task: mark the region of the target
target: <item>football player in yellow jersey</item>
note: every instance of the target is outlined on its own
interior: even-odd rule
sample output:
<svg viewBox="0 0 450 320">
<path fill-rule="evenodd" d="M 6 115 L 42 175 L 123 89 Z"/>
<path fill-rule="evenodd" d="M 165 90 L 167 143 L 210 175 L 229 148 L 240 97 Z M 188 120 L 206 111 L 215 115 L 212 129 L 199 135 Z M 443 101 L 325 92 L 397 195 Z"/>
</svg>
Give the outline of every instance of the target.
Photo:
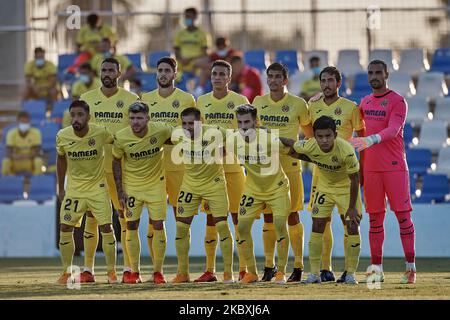
<svg viewBox="0 0 450 320">
<path fill-rule="evenodd" d="M 345 140 L 337 136 L 335 119 L 327 116 L 322 116 L 313 123 L 314 138 L 295 142 L 291 139 L 279 138 L 283 143 L 291 148 L 291 157 L 306 159 L 314 163 L 319 171 L 319 179 L 314 198 L 312 213 L 312 231 L 309 243 L 309 257 L 311 268 L 311 272 L 304 283 L 321 283 L 320 269 L 323 246 L 323 235 L 326 225 L 329 221 L 335 205 L 346 224 L 348 234 L 346 263 L 347 267 L 347 274 L 344 282 L 348 284 L 357 284 L 355 276 L 359 260 L 361 242 L 359 228 L 361 217 L 362 206 L 359 187 L 359 164 L 353 147 Z"/>
<path fill-rule="evenodd" d="M 166 141 L 170 141 L 173 127 L 162 122 L 150 122 L 148 105 L 143 102 L 139 101 L 133 103 L 129 108 L 129 114 L 130 126 L 117 132 L 115 136 L 113 151 L 113 168 L 117 191 L 127 222 L 127 236 L 126 243 L 131 263 L 132 273 L 124 283 L 142 283 L 140 276 L 140 256 L 141 248 L 138 230 L 143 206 L 147 206 L 154 230 L 153 253 L 153 282 L 157 284 L 166 283 L 162 270 L 166 247 L 166 236 L 164 225 L 167 210 L 164 171 L 162 159 L 163 147 Z M 125 162 L 122 170 L 122 160 Z"/>
<path fill-rule="evenodd" d="M 138 96 L 117 86 L 118 80 L 121 74 L 119 62 L 113 58 L 107 58 L 102 62 L 101 69 L 101 87 L 87 92 L 81 95 L 80 99 L 86 101 L 90 107 L 90 113 L 92 122 L 105 127 L 114 135 L 118 130 L 128 127 L 128 106 L 140 98 Z M 124 262 L 123 276 L 125 278 L 131 274 L 131 267 L 126 247 L 123 243 L 122 239 L 126 239 L 126 221 L 121 208 L 116 189 L 112 168 L 112 145 L 105 148 L 105 171 L 108 190 L 115 209 L 118 211 L 121 230 L 121 237 Z M 81 282 L 93 282 L 93 262 L 98 240 L 98 232 L 97 223 L 89 212 L 87 214 L 84 235 L 85 261 L 85 269 L 80 276 Z"/>
<path fill-rule="evenodd" d="M 181 112 L 188 107 L 195 107 L 196 103 L 192 95 L 175 87 L 174 82 L 177 75 L 177 64 L 176 60 L 170 57 L 163 57 L 157 61 L 157 75 L 158 89 L 143 94 L 142 99 L 149 107 L 150 117 L 150 121 L 155 122 L 162 122 L 174 127 L 181 125 Z M 163 161 L 165 169 L 166 190 L 169 203 L 173 209 L 174 216 L 176 216 L 176 209 L 178 196 L 183 177 L 184 169 L 183 164 L 174 164 L 170 155 L 173 149 L 173 145 L 166 145 L 163 152 Z M 153 229 L 153 224 L 149 221 L 147 240 L 149 249 L 153 247 L 152 243 L 154 234 Z M 153 252 L 150 253 L 153 258 Z"/>
<path fill-rule="evenodd" d="M 232 67 L 229 63 L 223 60 L 216 60 L 211 67 L 211 79 L 213 91 L 207 94 L 200 96 L 197 100 L 197 105 L 202 114 L 203 123 L 213 125 L 217 125 L 225 129 L 237 129 L 237 123 L 236 119 L 235 108 L 240 105 L 249 103 L 246 97 L 229 90 L 228 86 L 231 80 Z M 240 249 L 238 232 L 237 228 L 238 220 L 238 210 L 244 186 L 245 176 L 242 168 L 236 160 L 235 163 L 224 163 L 224 169 L 227 186 L 227 191 L 229 204 L 229 208 L 233 221 L 239 259 L 239 281 L 245 276 L 246 269 L 245 262 Z M 210 212 L 207 216 L 207 222 L 205 240 L 206 262 L 206 272 L 194 282 L 205 282 L 218 281 L 215 273 L 215 262 L 218 237 L 213 218 Z"/>
<path fill-rule="evenodd" d="M 58 196 L 61 202 L 60 217 L 60 236 L 59 245 L 63 269 L 63 273 L 57 281 L 61 284 L 67 284 L 72 275 L 72 261 L 75 248 L 73 236 L 73 227 L 79 224 L 85 212 L 89 210 L 98 222 L 102 236 L 102 245 L 106 260 L 108 279 L 108 283 L 118 283 L 115 269 L 116 261 L 116 241 L 112 225 L 112 213 L 110 199 L 105 186 L 104 155 L 105 145 L 113 143 L 113 137 L 105 127 L 87 123 L 90 119 L 89 106 L 85 101 L 78 100 L 72 102 L 69 108 L 72 120 L 72 125 L 59 131 L 56 138 L 57 158 L 57 175 L 59 192 Z M 65 182 L 66 172 L 68 177 L 66 190 Z"/>
<path fill-rule="evenodd" d="M 354 130 L 360 136 L 365 136 L 365 126 L 358 107 L 354 102 L 339 96 L 339 88 L 341 84 L 342 78 L 338 69 L 332 66 L 328 66 L 321 71 L 319 77 L 322 93 L 319 98 L 309 100 L 310 113 L 313 124 L 316 119 L 324 115 L 332 117 L 336 123 L 338 137 L 348 140 L 352 137 Z M 333 242 L 333 238 L 330 219 L 326 226 L 323 238 L 324 242 L 322 260 L 322 266 L 320 274 L 322 282 L 334 281 L 335 277 L 332 271 L 332 265 L 331 261 Z M 311 212 L 319 176 L 317 167 L 314 166 L 310 201 L 307 209 Z M 346 225 L 343 219 L 345 233 L 344 242 L 344 252 L 346 252 L 348 238 L 346 230 Z M 345 266 L 343 274 L 337 281 L 339 283 L 345 282 L 345 279 L 347 267 Z M 360 178 L 362 186 L 362 172 L 360 169 Z"/>
<path fill-rule="evenodd" d="M 288 81 L 288 71 L 286 67 L 279 63 L 272 63 L 267 70 L 267 82 L 270 89 L 270 93 L 266 95 L 255 98 L 253 104 L 258 110 L 260 125 L 272 129 L 278 129 L 280 136 L 287 137 L 297 141 L 300 127 L 307 138 L 313 136 L 310 116 L 307 103 L 303 99 L 289 93 L 286 88 Z M 289 180 L 291 200 L 291 213 L 288 219 L 288 226 L 290 241 L 295 256 L 294 263 L 294 269 L 287 282 L 300 282 L 303 269 L 303 241 L 304 233 L 303 226 L 300 220 L 298 211 L 303 210 L 303 204 L 304 194 L 300 160 L 294 160 L 289 156 L 280 154 L 280 161 L 284 171 Z M 274 264 L 274 253 L 276 240 L 272 216 L 269 208 L 264 209 L 264 216 L 263 237 L 265 258 L 266 260 L 264 274 L 262 281 L 270 281 L 275 275 L 277 271 Z"/>
<path fill-rule="evenodd" d="M 182 120 L 182 128 L 175 129 L 171 140 L 176 145 L 172 153 L 174 160 L 185 162 L 185 170 L 178 200 L 175 244 L 178 261 L 177 275 L 171 282 L 176 283 L 190 282 L 189 272 L 190 226 L 194 217 L 197 213 L 202 200 L 206 201 L 212 214 L 219 237 L 224 266 L 223 283 L 233 283 L 234 279 L 232 270 L 233 262 L 233 239 L 228 224 L 228 200 L 223 165 L 223 148 L 226 137 L 226 130 L 220 127 L 201 124 L 201 112 L 196 108 L 186 108 L 181 114 Z M 183 153 L 180 159 L 179 153 Z"/>
<path fill-rule="evenodd" d="M 240 204 L 238 222 L 239 244 L 245 258 L 248 271 L 240 283 L 252 283 L 258 281 L 258 276 L 251 232 L 253 221 L 258 217 L 265 206 L 271 206 L 276 237 L 278 258 L 277 269 L 275 276 L 275 282 L 279 284 L 286 283 L 285 273 L 288 259 L 289 241 L 286 223 L 290 210 L 289 182 L 283 170 L 279 160 L 279 153 L 287 154 L 289 150 L 282 144 L 274 133 L 269 133 L 265 130 L 256 128 L 257 124 L 257 108 L 248 104 L 237 107 L 236 113 L 239 130 L 227 138 L 226 148 L 228 152 L 232 151 L 246 168 L 247 174 L 244 190 Z"/>
</svg>

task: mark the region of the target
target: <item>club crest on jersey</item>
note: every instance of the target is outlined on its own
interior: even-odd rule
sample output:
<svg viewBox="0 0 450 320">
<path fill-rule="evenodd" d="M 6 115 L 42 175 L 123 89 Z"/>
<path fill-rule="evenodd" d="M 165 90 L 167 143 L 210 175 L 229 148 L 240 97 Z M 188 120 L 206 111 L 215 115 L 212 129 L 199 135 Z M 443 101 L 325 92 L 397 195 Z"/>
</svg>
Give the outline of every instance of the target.
<svg viewBox="0 0 450 320">
<path fill-rule="evenodd" d="M 71 221 L 71 215 L 69 214 L 65 214 L 64 216 L 64 220 L 67 221 Z"/>
<path fill-rule="evenodd" d="M 281 110 L 284 112 L 289 112 L 289 108 L 290 109 L 288 105 L 283 105 Z"/>
<path fill-rule="evenodd" d="M 217 177 L 214 179 L 214 183 L 215 181 L 216 183 L 220 181 L 220 179 L 221 178 Z"/>
<path fill-rule="evenodd" d="M 116 106 L 119 108 L 123 108 L 124 104 L 125 103 L 121 100 L 119 100 L 116 102 Z"/>
<path fill-rule="evenodd" d="M 319 210 L 320 209 L 316 206 L 314 206 L 312 212 L 314 214 L 318 214 Z"/>
<path fill-rule="evenodd" d="M 389 100 L 385 99 L 381 102 L 380 106 L 385 107 L 388 105 L 388 101 Z"/>
<path fill-rule="evenodd" d="M 177 100 L 174 100 L 172 103 L 172 107 L 175 108 L 179 108 L 180 104 L 181 103 Z"/>
<path fill-rule="evenodd" d="M 184 208 L 182 206 L 178 206 L 177 211 L 179 214 L 183 214 L 184 212 Z"/>
<path fill-rule="evenodd" d="M 331 162 L 336 162 L 337 163 L 339 161 L 337 156 L 332 156 L 331 160 L 333 161 Z"/>
<path fill-rule="evenodd" d="M 157 142 L 157 138 L 156 137 L 152 137 L 150 140 L 150 144 L 156 144 Z"/>
<path fill-rule="evenodd" d="M 246 213 L 246 209 L 243 207 L 241 207 L 240 210 L 240 215 L 245 215 Z"/>
<path fill-rule="evenodd" d="M 94 138 L 90 138 L 88 141 L 88 145 L 90 146 L 94 146 L 96 143 Z"/>
<path fill-rule="evenodd" d="M 235 106 L 234 102 L 233 101 L 229 101 L 227 104 L 227 108 L 229 109 L 233 109 Z"/>
<path fill-rule="evenodd" d="M 342 109 L 339 107 L 337 107 L 334 112 L 336 116 L 337 115 L 338 116 L 342 114 Z"/>
</svg>

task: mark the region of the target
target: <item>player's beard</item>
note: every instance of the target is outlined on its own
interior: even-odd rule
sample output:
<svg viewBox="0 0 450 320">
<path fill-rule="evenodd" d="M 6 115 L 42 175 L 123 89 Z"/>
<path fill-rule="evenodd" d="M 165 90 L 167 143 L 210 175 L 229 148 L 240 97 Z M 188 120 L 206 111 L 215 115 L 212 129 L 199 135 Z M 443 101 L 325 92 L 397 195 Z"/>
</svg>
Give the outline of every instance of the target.
<svg viewBox="0 0 450 320">
<path fill-rule="evenodd" d="M 82 123 L 76 122 L 72 124 L 73 129 L 78 132 L 82 131 L 85 127 L 85 125 L 80 124 Z"/>
<path fill-rule="evenodd" d="M 382 82 L 378 80 L 375 80 L 375 82 L 371 81 L 373 82 L 370 82 L 371 87 L 374 89 L 379 89 L 383 87 L 385 83 L 386 82 Z"/>
<path fill-rule="evenodd" d="M 117 78 L 113 78 L 105 76 L 106 77 L 101 78 L 102 85 L 106 87 L 107 88 L 112 88 L 117 86 Z M 109 83 L 105 83 L 105 79 L 109 79 L 110 80 Z"/>
<path fill-rule="evenodd" d="M 323 90 L 323 95 L 324 93 L 325 98 L 330 99 L 337 97 L 338 94 L 337 91 L 333 91 L 328 88 L 324 89 L 326 90 Z"/>
<path fill-rule="evenodd" d="M 171 87 L 173 83 L 173 79 L 170 80 L 166 83 L 162 83 L 158 78 L 157 80 L 159 87 L 163 88 L 167 88 Z"/>
</svg>

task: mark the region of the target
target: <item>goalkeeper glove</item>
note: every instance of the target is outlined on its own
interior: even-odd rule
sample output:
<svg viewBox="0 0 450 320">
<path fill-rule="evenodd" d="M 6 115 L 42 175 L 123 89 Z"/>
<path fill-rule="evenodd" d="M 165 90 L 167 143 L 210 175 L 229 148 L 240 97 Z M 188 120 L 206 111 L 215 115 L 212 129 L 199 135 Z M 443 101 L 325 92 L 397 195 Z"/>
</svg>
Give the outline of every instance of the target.
<svg viewBox="0 0 450 320">
<path fill-rule="evenodd" d="M 355 148 L 355 150 L 359 152 L 368 148 L 375 144 L 379 143 L 381 142 L 381 138 L 379 134 L 375 134 L 370 136 L 364 137 L 351 138 L 349 141 L 351 145 Z"/>
</svg>

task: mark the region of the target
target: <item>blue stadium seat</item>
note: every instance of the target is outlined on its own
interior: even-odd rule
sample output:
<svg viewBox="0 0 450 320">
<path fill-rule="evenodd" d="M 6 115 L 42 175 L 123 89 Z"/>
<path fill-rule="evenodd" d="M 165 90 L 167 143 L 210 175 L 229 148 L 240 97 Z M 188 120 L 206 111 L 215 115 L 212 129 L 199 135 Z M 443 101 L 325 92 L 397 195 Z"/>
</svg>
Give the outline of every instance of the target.
<svg viewBox="0 0 450 320">
<path fill-rule="evenodd" d="M 412 127 L 410 123 L 405 123 L 404 130 L 404 134 L 403 132 L 404 138 L 405 149 L 409 149 L 409 144 L 412 143 L 413 135 L 413 131 Z"/>
<path fill-rule="evenodd" d="M 432 152 L 427 149 L 410 149 L 406 151 L 406 157 L 410 173 L 419 175 L 423 175 L 427 173 L 427 169 L 430 168 L 432 159 Z"/>
<path fill-rule="evenodd" d="M 0 174 L 1 176 L 2 162 L 2 161 L 4 157 L 6 152 L 6 148 L 4 144 L 2 143 L 0 143 Z"/>
<path fill-rule="evenodd" d="M 43 100 L 30 100 L 24 102 L 23 105 L 22 109 L 30 114 L 30 120 L 32 125 L 38 125 L 43 121 L 46 119 L 46 113 L 47 105 L 45 101 Z"/>
<path fill-rule="evenodd" d="M 156 51 L 154 52 L 150 52 L 148 56 L 147 63 L 148 68 L 155 69 L 156 69 L 157 65 L 157 62 L 160 58 L 170 56 L 171 53 L 168 51 Z"/>
<path fill-rule="evenodd" d="M 245 52 L 244 55 L 244 59 L 245 63 L 263 72 L 266 68 L 265 50 L 261 49 L 259 50 L 250 50 Z"/>
<path fill-rule="evenodd" d="M 298 59 L 297 51 L 295 50 L 277 50 L 275 53 L 275 62 L 278 62 L 284 64 L 288 67 L 290 75 L 295 73 L 299 70 Z"/>
<path fill-rule="evenodd" d="M 450 191 L 449 186 L 449 182 L 447 176 L 443 174 L 428 174 L 424 176 L 422 189 L 421 196 L 415 200 L 415 202 L 424 203 L 430 203 L 434 200 L 436 202 L 445 202 L 445 197 Z"/>
<path fill-rule="evenodd" d="M 141 80 L 142 84 L 142 91 L 144 92 L 148 92 L 156 89 L 157 87 L 156 73 L 152 73 L 142 72 L 143 73 L 139 73 L 137 77 Z"/>
<path fill-rule="evenodd" d="M 312 181 L 312 175 L 310 171 L 306 171 L 306 170 L 302 172 L 302 176 L 304 189 L 304 201 L 305 203 L 309 202 L 310 196 L 311 187 Z"/>
<path fill-rule="evenodd" d="M 42 142 L 42 150 L 45 152 L 49 150 L 54 149 L 56 145 L 56 135 L 60 129 L 60 125 L 58 123 L 50 122 L 46 122 L 39 127 L 39 128 L 41 132 Z"/>
<path fill-rule="evenodd" d="M 65 82 L 66 78 L 74 76 L 75 75 L 71 75 L 65 74 L 65 70 L 74 63 L 75 60 L 77 56 L 77 54 L 73 53 L 75 54 L 63 54 L 58 56 L 58 64 L 57 68 L 58 72 L 58 80 L 61 82 Z"/>
<path fill-rule="evenodd" d="M 450 74 L 450 48 L 437 48 L 433 55 L 432 62 L 432 64 L 430 70 L 430 71 L 437 72 L 442 72 L 446 74 Z"/>
<path fill-rule="evenodd" d="M 10 203 L 17 200 L 23 200 L 23 176 L 4 176 L 0 178 L 0 203 Z"/>
<path fill-rule="evenodd" d="M 416 180 L 414 174 L 413 175 L 410 171 L 409 177 L 410 179 L 409 183 L 410 181 L 410 190 L 411 198 L 415 197 L 416 185 Z"/>
<path fill-rule="evenodd" d="M 10 124 L 6 126 L 2 129 L 2 144 L 6 145 L 6 138 L 9 131 L 14 128 L 17 127 L 17 123 L 13 123 L 11 124 Z"/>
<path fill-rule="evenodd" d="M 47 157 L 46 167 L 47 165 L 47 167 L 51 166 L 56 165 L 56 159 L 57 155 L 56 148 L 54 148 L 47 150 L 45 153 Z"/>
<path fill-rule="evenodd" d="M 364 96 L 369 94 L 373 91 L 368 81 L 368 77 L 367 73 L 358 73 L 355 75 L 354 84 L 352 90 L 352 95 Z"/>
<path fill-rule="evenodd" d="M 28 200 L 34 200 L 40 202 L 52 199 L 56 194 L 56 180 L 54 175 L 42 175 L 38 176 L 32 176 L 30 179 L 30 184 Z"/>
<path fill-rule="evenodd" d="M 70 99 L 66 99 L 64 100 L 60 100 L 56 101 L 53 105 L 51 118 L 54 119 L 62 119 L 65 111 L 68 109 L 71 103 L 71 101 Z"/>
<path fill-rule="evenodd" d="M 142 71 L 141 60 L 141 53 L 129 53 L 124 55 L 129 58 L 133 66 L 140 71 Z"/>
</svg>

